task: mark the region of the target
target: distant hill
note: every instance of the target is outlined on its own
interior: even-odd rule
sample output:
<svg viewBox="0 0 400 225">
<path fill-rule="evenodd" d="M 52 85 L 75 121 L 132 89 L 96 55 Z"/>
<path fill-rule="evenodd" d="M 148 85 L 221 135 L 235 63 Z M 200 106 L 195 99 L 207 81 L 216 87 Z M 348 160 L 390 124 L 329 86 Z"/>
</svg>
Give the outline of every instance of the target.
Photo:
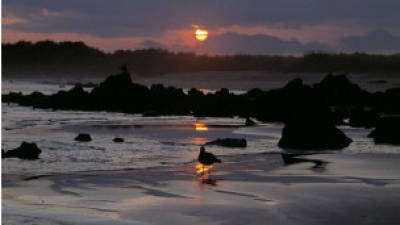
<svg viewBox="0 0 400 225">
<path fill-rule="evenodd" d="M 162 49 L 120 50 L 110 53 L 106 53 L 86 45 L 82 42 L 65 42 L 41 41 L 36 43 L 21 41 L 13 44 L 2 44 L 2 76 L 8 78 L 16 76 L 44 76 L 65 75 L 94 76 L 111 74 L 122 65 L 126 65 L 131 73 L 141 76 L 158 75 L 172 73 L 210 71 L 257 71 L 280 72 L 322 72 L 365 73 L 394 74 L 400 74 L 400 54 L 386 55 L 371 55 L 362 53 L 344 54 L 333 54 L 310 52 L 300 57 L 269 55 L 232 55 L 220 56 L 198 55 L 192 52 L 172 52 Z"/>
</svg>

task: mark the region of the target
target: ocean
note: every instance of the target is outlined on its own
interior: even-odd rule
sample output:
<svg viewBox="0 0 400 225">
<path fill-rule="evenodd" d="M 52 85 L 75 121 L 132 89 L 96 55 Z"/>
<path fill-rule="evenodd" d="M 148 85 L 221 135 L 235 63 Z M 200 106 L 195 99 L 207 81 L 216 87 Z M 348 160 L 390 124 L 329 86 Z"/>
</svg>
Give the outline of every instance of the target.
<svg viewBox="0 0 400 225">
<path fill-rule="evenodd" d="M 172 167 L 195 162 L 201 145 L 218 138 L 245 138 L 248 144 L 247 148 L 230 148 L 214 146 L 206 146 L 206 150 L 212 152 L 219 157 L 239 157 L 245 154 L 277 154 L 287 152 L 277 146 L 284 125 L 279 123 L 263 123 L 256 121 L 258 126 L 244 127 L 245 119 L 236 117 L 230 118 L 214 118 L 208 117 L 196 118 L 192 116 L 172 116 L 144 117 L 138 114 L 127 114 L 101 111 L 97 112 L 35 109 L 2 102 L 2 149 L 7 150 L 17 148 L 23 141 L 36 143 L 42 151 L 39 160 L 23 160 L 15 158 L 2 159 L 2 175 L 32 176 L 115 170 L 145 169 L 156 167 Z M 133 77 L 133 82 L 146 85 L 161 84 L 182 88 L 186 91 L 193 87 L 200 89 L 206 92 L 212 92 L 224 87 L 237 94 L 245 92 L 253 88 L 268 90 L 282 87 L 293 78 L 300 77 L 307 84 L 319 83 L 326 74 L 267 74 L 260 72 L 213 72 L 209 73 L 193 73 L 152 77 Z M 60 90 L 68 90 L 77 82 L 86 82 L 99 83 L 106 77 L 92 78 L 65 77 L 57 79 L 46 78 L 2 80 L 2 94 L 12 91 L 27 94 L 37 91 L 47 94 L 55 93 Z M 346 126 L 338 127 L 354 140 L 349 147 L 334 151 L 328 150 L 323 152 L 338 154 L 372 154 L 376 153 L 399 154 L 400 148 L 390 145 L 375 145 L 372 139 L 367 137 L 371 129 L 357 128 Z M 349 79 L 369 92 L 381 91 L 400 85 L 400 79 L 390 76 L 364 75 L 348 75 Z M 89 133 L 93 140 L 89 142 L 78 142 L 73 140 L 79 133 Z M 208 129 L 196 130 L 196 123 L 204 124 Z M 115 137 L 123 138 L 125 142 L 119 143 L 112 142 Z"/>
</svg>

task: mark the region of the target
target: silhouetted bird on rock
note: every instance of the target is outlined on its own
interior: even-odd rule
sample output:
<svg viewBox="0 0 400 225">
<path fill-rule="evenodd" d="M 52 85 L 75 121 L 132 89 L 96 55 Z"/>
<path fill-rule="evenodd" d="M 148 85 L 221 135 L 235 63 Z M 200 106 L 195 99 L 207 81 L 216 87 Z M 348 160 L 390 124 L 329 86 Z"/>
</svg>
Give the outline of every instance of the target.
<svg viewBox="0 0 400 225">
<path fill-rule="evenodd" d="M 205 151 L 205 150 L 204 146 L 201 146 L 200 151 L 200 153 L 198 157 L 198 161 L 203 165 L 210 166 L 214 163 L 219 163 L 223 162 L 219 159 L 213 154 Z M 208 174 L 211 175 L 211 171 L 210 173 L 211 167 Z M 204 172 L 204 169 L 203 170 Z M 203 178 L 204 180 L 204 177 Z"/>
</svg>

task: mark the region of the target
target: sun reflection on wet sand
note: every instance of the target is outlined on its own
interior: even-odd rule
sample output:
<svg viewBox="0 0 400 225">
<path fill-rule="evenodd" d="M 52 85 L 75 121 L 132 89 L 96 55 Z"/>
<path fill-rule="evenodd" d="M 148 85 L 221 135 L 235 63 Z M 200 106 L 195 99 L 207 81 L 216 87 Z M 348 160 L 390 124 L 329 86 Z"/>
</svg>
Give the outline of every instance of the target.
<svg viewBox="0 0 400 225">
<path fill-rule="evenodd" d="M 191 142 L 192 144 L 197 145 L 202 145 L 208 140 L 205 138 L 193 138 Z"/>
<path fill-rule="evenodd" d="M 200 163 L 198 163 L 195 165 L 196 171 L 196 175 L 201 175 L 201 180 L 198 181 L 202 184 L 206 184 L 214 186 L 218 185 L 216 184 L 217 180 L 211 179 L 211 174 L 209 173 L 210 171 L 213 167 L 212 165 L 204 165 Z"/>
<path fill-rule="evenodd" d="M 213 166 L 211 165 L 204 165 L 200 163 L 198 163 L 195 165 L 196 171 L 196 173 L 199 174 L 204 174 L 210 170 L 211 170 Z"/>
<path fill-rule="evenodd" d="M 194 124 L 195 126 L 196 131 L 208 131 L 208 126 L 207 128 L 206 124 L 202 123 L 195 122 L 197 123 Z"/>
</svg>

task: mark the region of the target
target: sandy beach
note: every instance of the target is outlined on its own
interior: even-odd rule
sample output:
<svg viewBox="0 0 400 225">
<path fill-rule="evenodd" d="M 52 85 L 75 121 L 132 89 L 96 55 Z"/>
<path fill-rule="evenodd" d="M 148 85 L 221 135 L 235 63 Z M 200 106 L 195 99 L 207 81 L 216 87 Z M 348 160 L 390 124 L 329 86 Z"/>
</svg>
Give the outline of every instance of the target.
<svg viewBox="0 0 400 225">
<path fill-rule="evenodd" d="M 142 1 L 62 1 L 58 0 L 18 1 L 4 0 L 1 4 L 2 10 L 1 117 L 1 225 L 261 225 L 400 225 L 400 13 L 400 0 L 376 1 L 201 1 L 152 0 Z M 211 166 L 211 171 L 199 172 L 205 166 Z"/>
<path fill-rule="evenodd" d="M 195 163 L 191 163 L 175 168 L 156 168 L 140 170 L 96 172 L 25 178 L 2 176 L 2 224 L 231 224 L 396 224 L 400 222 L 400 182 L 399 165 L 400 155 L 384 154 L 324 154 L 301 156 L 291 164 L 284 164 L 281 154 L 257 154 L 223 157 L 223 163 L 214 166 L 211 178 L 203 181 L 201 176 L 195 174 Z"/>
</svg>

